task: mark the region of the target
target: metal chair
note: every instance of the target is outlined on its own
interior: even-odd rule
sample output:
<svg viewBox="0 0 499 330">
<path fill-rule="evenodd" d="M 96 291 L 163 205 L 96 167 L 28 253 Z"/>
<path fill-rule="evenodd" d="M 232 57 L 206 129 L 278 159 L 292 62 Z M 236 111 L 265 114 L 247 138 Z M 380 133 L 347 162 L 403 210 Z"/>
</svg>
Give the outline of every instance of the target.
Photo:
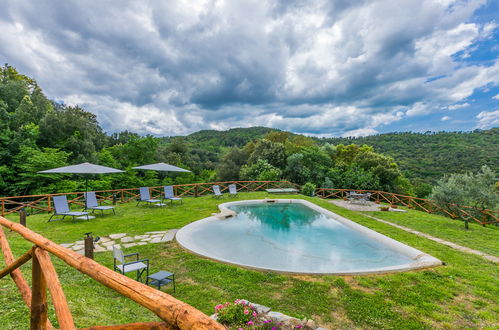
<svg viewBox="0 0 499 330">
<path fill-rule="evenodd" d="M 142 277 L 143 273 L 146 272 L 146 281 L 149 274 L 149 259 L 139 259 L 139 253 L 125 254 L 124 255 L 123 251 L 115 246 L 113 246 L 114 264 L 114 270 L 124 275 L 129 272 L 136 271 L 137 273 L 136 278 L 138 282 Z M 129 262 L 125 262 L 125 257 L 136 256 L 136 260 Z M 121 263 L 122 264 L 117 264 L 117 261 Z"/>
</svg>

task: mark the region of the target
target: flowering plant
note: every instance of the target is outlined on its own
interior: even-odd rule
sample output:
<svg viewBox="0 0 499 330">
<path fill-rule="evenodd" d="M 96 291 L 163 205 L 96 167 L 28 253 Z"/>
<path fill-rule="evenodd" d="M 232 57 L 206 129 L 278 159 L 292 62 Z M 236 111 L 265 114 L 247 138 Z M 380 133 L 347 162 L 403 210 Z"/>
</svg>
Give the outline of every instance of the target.
<svg viewBox="0 0 499 330">
<path fill-rule="evenodd" d="M 218 318 L 217 320 L 221 323 L 231 326 L 236 325 L 252 325 L 253 323 L 252 318 L 257 316 L 256 312 L 252 306 L 244 301 L 237 299 L 234 303 L 230 303 L 220 304 L 215 306 L 215 312 L 218 313 Z"/>
</svg>

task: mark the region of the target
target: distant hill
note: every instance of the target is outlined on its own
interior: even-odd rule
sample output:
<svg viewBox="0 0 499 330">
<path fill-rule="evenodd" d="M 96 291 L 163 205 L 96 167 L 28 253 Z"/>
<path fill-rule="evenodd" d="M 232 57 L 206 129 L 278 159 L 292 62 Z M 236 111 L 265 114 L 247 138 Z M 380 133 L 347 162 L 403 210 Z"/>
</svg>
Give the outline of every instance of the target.
<svg viewBox="0 0 499 330">
<path fill-rule="evenodd" d="M 499 173 L 499 127 L 487 130 L 477 130 L 470 132 L 465 132 L 391 133 L 355 138 L 315 138 L 319 144 L 330 143 L 335 145 L 340 144 L 364 144 L 372 146 L 376 151 L 393 157 L 409 179 L 416 179 L 433 184 L 445 174 L 479 170 L 482 165 L 487 165 Z M 182 138 L 188 143 L 191 148 L 207 150 L 218 154 L 230 147 L 242 147 L 249 141 L 263 138 L 268 132 L 280 130 L 263 127 L 252 127 L 250 128 L 236 128 L 225 131 L 207 130 L 199 131 Z"/>
<path fill-rule="evenodd" d="M 499 174 L 499 128 L 494 128 L 487 130 L 477 130 L 470 132 L 464 132 L 392 133 L 355 138 L 330 138 L 320 139 L 322 143 L 341 144 L 364 144 L 373 146 L 376 151 L 393 157 L 405 172 L 408 178 L 418 178 L 429 183 L 434 183 L 445 174 L 454 173 L 462 173 L 468 171 L 476 171 L 483 165 L 488 165 Z"/>
<path fill-rule="evenodd" d="M 232 147 L 241 147 L 250 141 L 263 138 L 268 133 L 272 131 L 277 131 L 279 130 L 265 127 L 251 127 L 249 128 L 235 128 L 224 131 L 210 130 L 204 130 L 196 132 L 184 137 L 185 141 L 192 147 L 212 151 L 218 151 L 225 148 Z"/>
</svg>

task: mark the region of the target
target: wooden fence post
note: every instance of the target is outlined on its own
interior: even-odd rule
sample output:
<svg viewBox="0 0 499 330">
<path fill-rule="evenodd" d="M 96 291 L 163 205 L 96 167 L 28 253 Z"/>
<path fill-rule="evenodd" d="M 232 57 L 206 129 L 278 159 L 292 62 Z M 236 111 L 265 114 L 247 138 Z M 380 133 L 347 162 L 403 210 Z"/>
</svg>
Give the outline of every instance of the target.
<svg viewBox="0 0 499 330">
<path fill-rule="evenodd" d="M 87 258 L 94 259 L 94 245 L 93 238 L 90 232 L 89 234 L 88 232 L 87 237 L 84 238 L 84 254 Z"/>
<path fill-rule="evenodd" d="M 199 185 L 197 183 L 195 186 L 194 193 L 194 197 L 197 198 L 198 196 L 198 189 Z"/>
<path fill-rule="evenodd" d="M 20 219 L 20 224 L 24 226 L 25 228 L 26 226 L 26 212 L 24 208 L 22 209 L 21 209 L 19 213 Z"/>
<path fill-rule="evenodd" d="M 33 253 L 32 258 L 32 290 L 31 305 L 30 328 L 32 330 L 47 329 L 47 293 L 46 291 L 47 287 L 43 273 L 39 262 L 35 253 Z"/>
</svg>

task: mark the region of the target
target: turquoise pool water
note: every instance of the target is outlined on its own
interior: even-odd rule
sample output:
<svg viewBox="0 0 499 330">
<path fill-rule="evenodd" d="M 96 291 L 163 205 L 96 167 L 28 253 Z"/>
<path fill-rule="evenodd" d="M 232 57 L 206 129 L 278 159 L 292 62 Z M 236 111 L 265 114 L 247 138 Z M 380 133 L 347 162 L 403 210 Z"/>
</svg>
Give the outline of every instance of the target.
<svg viewBox="0 0 499 330">
<path fill-rule="evenodd" d="M 202 220 L 187 226 L 188 230 L 181 229 L 181 235 L 177 234 L 177 240 L 191 251 L 217 260 L 255 268 L 298 273 L 353 273 L 369 270 L 410 264 L 414 260 L 388 244 L 356 230 L 301 203 L 256 203 L 248 205 L 228 205 L 229 209 L 235 211 L 237 215 L 226 220 L 208 219 Z"/>
</svg>

